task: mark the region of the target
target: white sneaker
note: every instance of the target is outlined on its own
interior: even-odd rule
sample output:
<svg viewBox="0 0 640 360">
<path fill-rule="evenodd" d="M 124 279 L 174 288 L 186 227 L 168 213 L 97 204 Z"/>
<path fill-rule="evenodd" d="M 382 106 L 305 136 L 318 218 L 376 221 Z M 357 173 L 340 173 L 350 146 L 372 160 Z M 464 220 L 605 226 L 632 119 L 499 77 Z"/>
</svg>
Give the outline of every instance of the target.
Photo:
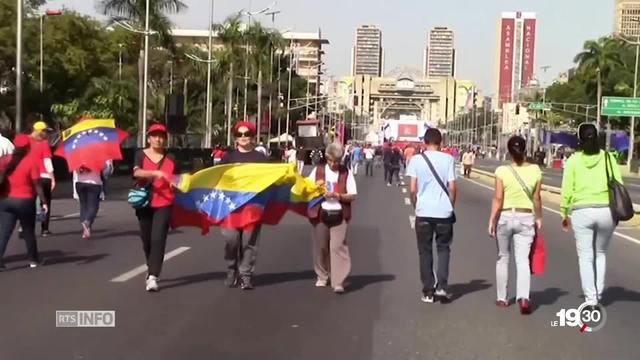
<svg viewBox="0 0 640 360">
<path fill-rule="evenodd" d="M 344 287 L 340 286 L 336 286 L 335 288 L 334 286 L 334 290 L 333 288 L 334 293 L 339 294 L 343 294 L 345 291 Z"/>
<path fill-rule="evenodd" d="M 326 287 L 328 283 L 328 282 L 329 281 L 325 280 L 318 279 L 315 284 L 315 287 Z"/>
<path fill-rule="evenodd" d="M 432 295 L 424 295 L 421 297 L 421 301 L 425 303 L 434 303 L 434 296 Z"/>
<path fill-rule="evenodd" d="M 157 292 L 159 289 L 159 287 L 157 283 L 158 278 L 156 276 L 150 275 L 146 280 L 146 291 L 151 292 Z"/>
</svg>

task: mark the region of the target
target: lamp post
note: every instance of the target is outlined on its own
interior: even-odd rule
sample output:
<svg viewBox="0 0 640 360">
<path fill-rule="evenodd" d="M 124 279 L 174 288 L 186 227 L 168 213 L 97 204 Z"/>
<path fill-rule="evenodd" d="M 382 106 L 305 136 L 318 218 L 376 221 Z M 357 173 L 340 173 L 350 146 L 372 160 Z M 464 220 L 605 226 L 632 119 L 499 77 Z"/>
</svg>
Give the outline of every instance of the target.
<svg viewBox="0 0 640 360">
<path fill-rule="evenodd" d="M 147 127 L 147 112 L 148 90 L 148 80 L 149 40 L 149 35 L 150 7 L 150 0 L 146 0 L 145 24 L 144 37 L 144 64 L 143 87 L 143 104 L 142 121 L 141 142 L 139 146 L 144 146 L 144 137 L 146 133 Z"/>
<path fill-rule="evenodd" d="M 58 16 L 62 14 L 62 10 L 46 10 L 40 17 L 40 67 L 40 83 L 39 85 L 40 93 L 43 93 L 44 73 L 43 66 L 44 58 L 43 51 L 44 53 L 43 31 L 44 21 L 45 17 L 54 16 Z"/>
<path fill-rule="evenodd" d="M 16 53 L 16 112 L 15 127 L 17 133 L 21 131 L 22 111 L 22 33 L 23 11 L 23 0 L 17 0 L 17 5 L 16 9 L 17 19 L 16 42 L 17 46 Z"/>
<path fill-rule="evenodd" d="M 212 50 L 213 27 L 214 5 L 214 0 L 209 0 L 210 10 L 209 23 L 208 46 L 207 75 L 206 105 L 205 130 L 205 148 L 211 148 L 212 126 L 212 103 L 211 94 Z"/>
<path fill-rule="evenodd" d="M 636 98 L 637 97 L 638 77 L 638 71 L 640 52 L 640 35 L 635 36 L 637 41 L 633 42 L 621 35 L 616 36 L 627 44 L 635 46 L 636 50 L 635 62 L 634 73 L 634 78 L 633 97 Z M 631 170 L 631 164 L 633 159 L 635 140 L 635 117 L 631 117 L 630 130 L 630 136 L 628 154 L 627 164 L 627 168 L 630 173 Z M 636 18 L 631 19 L 636 22 L 640 22 L 640 19 Z"/>
</svg>

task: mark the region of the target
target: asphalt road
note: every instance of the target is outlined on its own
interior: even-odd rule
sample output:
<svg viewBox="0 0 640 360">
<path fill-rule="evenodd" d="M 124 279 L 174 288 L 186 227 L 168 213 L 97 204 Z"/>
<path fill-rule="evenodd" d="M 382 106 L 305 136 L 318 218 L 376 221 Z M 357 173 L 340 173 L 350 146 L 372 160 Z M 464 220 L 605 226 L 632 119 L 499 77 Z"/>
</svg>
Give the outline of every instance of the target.
<svg viewBox="0 0 640 360">
<path fill-rule="evenodd" d="M 638 314 L 640 310 L 640 279 L 637 275 L 640 245 L 615 236 L 608 255 L 607 289 L 604 298 L 609 320 L 599 332 L 581 334 L 577 328 L 559 328 L 550 326 L 561 309 L 577 308 L 582 301 L 574 241 L 559 229 L 557 215 L 546 211 L 547 269 L 545 276 L 533 278 L 531 295 L 535 310 L 528 318 L 520 315 L 515 305 L 503 310 L 495 307 L 495 241 L 485 235 L 491 190 L 467 180 L 460 180 L 458 215 L 452 252 L 450 283 L 455 297 L 451 304 L 421 304 L 415 235 L 410 224 L 411 209 L 401 188 L 386 188 L 379 176 L 371 179 L 359 178 L 359 194 L 348 236 L 353 267 L 346 294 L 339 296 L 314 286 L 308 223 L 295 215 L 288 216 L 280 226 L 266 228 L 262 234 L 254 292 L 224 288 L 223 242 L 217 232 L 203 238 L 195 229 L 182 229 L 170 235 L 167 252 L 184 247 L 189 248 L 165 262 L 160 293 L 145 293 L 142 274 L 120 283 L 109 281 L 144 263 L 133 211 L 120 200 L 105 201 L 91 241 L 81 241 L 73 200 L 55 200 L 53 211 L 58 217 L 51 226 L 54 236 L 38 241 L 48 264 L 38 269 L 27 269 L 23 243 L 14 235 L 5 258 L 10 270 L 0 274 L 1 303 L 0 352 L 1 360 L 63 359 L 382 359 L 637 359 L 640 348 L 638 340 Z M 116 310 L 116 328 L 55 328 L 55 310 Z M 112 194 L 117 200 L 124 194 Z"/>
<path fill-rule="evenodd" d="M 557 187 L 561 187 L 562 177 L 562 169 L 543 169 L 543 184 Z M 623 180 L 627 188 L 634 203 L 640 204 L 640 178 L 632 177 L 625 177 Z M 474 167 L 486 171 L 493 173 L 498 166 L 503 163 L 493 159 L 477 159 Z"/>
</svg>

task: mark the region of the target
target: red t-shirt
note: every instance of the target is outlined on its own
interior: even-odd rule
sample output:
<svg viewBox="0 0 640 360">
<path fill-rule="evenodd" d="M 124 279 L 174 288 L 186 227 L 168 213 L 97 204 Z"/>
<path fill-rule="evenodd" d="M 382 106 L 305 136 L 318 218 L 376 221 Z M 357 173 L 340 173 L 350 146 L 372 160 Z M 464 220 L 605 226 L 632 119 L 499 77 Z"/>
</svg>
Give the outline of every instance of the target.
<svg viewBox="0 0 640 360">
<path fill-rule="evenodd" d="M 1 195 L 11 198 L 29 199 L 35 197 L 36 193 L 33 181 L 39 179 L 38 166 L 35 158 L 29 154 L 19 163 L 11 175 L 8 176 L 6 180 L 6 191 Z"/>
<path fill-rule="evenodd" d="M 44 159 L 48 158 L 51 159 L 52 157 L 51 149 L 47 140 L 38 141 L 30 137 L 31 143 L 31 148 L 30 153 L 34 158 L 37 162 L 38 168 L 38 174 L 44 174 L 48 172 L 45 167 L 44 163 Z"/>
<path fill-rule="evenodd" d="M 151 196 L 150 207 L 157 208 L 171 206 L 174 200 L 174 193 L 170 183 L 163 179 L 154 179 L 151 188 Z M 174 175 L 176 169 L 175 162 L 172 156 L 167 155 L 160 166 L 152 161 L 143 151 L 137 151 L 134 163 L 134 169 L 150 170 L 153 171 L 158 169 L 170 177 Z M 139 182 L 140 186 L 145 184 L 145 180 L 140 180 Z"/>
</svg>

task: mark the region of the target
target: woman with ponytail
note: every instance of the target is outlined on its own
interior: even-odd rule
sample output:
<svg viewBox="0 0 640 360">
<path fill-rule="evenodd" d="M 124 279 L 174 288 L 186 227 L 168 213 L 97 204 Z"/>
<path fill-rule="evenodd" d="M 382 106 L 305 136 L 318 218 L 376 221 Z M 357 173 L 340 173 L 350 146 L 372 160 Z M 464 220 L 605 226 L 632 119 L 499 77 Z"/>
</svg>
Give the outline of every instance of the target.
<svg viewBox="0 0 640 360">
<path fill-rule="evenodd" d="M 619 167 L 612 156 L 601 150 L 596 126 L 592 124 L 582 124 L 578 129 L 579 145 L 579 151 L 567 160 L 563 174 L 561 203 L 562 227 L 567 233 L 571 227 L 575 237 L 581 282 L 586 302 L 591 306 L 596 306 L 600 301 L 604 287 L 606 252 L 617 223 L 613 219 L 609 206 L 609 201 L 606 156 L 610 156 L 610 174 L 621 184 L 622 179 Z"/>
<path fill-rule="evenodd" d="M 529 256 L 535 233 L 542 230 L 541 180 L 542 174 L 538 166 L 525 161 L 526 151 L 526 140 L 519 136 L 514 136 L 508 140 L 508 150 L 513 160 L 511 164 L 498 167 L 495 173 L 495 192 L 488 227 L 489 235 L 496 238 L 498 251 L 498 258 L 496 266 L 497 307 L 506 308 L 509 304 L 507 293 L 508 276 L 511 242 L 513 246 L 517 273 L 517 294 L 516 298 L 519 305 L 521 314 L 526 315 L 530 314 L 530 265 Z"/>
</svg>

